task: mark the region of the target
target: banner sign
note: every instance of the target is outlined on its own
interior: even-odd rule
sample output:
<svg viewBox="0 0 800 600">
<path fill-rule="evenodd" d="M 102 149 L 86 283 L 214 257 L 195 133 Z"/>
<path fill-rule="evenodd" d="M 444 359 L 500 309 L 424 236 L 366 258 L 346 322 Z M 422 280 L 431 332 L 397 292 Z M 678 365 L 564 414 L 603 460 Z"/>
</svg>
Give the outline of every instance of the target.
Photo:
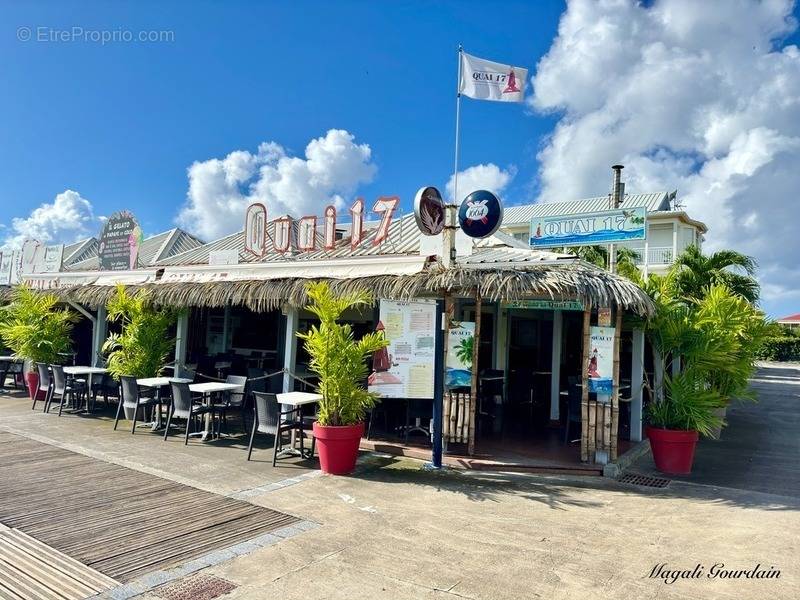
<svg viewBox="0 0 800 600">
<path fill-rule="evenodd" d="M 133 214 L 127 211 L 119 211 L 108 218 L 101 232 L 98 251 L 101 270 L 128 270 L 135 269 L 138 265 L 138 257 L 143 239 L 143 233 Z"/>
<path fill-rule="evenodd" d="M 613 384 L 613 361 L 615 328 L 591 326 L 590 331 L 590 355 L 588 367 L 589 391 L 604 395 L 611 395 Z"/>
<path fill-rule="evenodd" d="M 621 209 L 561 216 L 538 217 L 531 220 L 529 242 L 531 247 L 553 247 L 604 244 L 632 240 L 641 240 L 646 238 L 646 207 L 635 207 L 630 209 Z"/>
<path fill-rule="evenodd" d="M 373 360 L 373 369 L 368 379 L 369 391 L 377 394 L 381 397 L 420 399 L 432 399 L 434 395 L 434 376 L 436 305 L 435 301 L 400 302 L 380 300 L 379 320 L 376 330 L 382 331 L 389 342 L 389 346 L 375 353 Z"/>
<path fill-rule="evenodd" d="M 559 310 L 566 311 L 583 311 L 584 307 L 580 301 L 572 300 L 565 300 L 561 301 L 553 300 L 545 300 L 533 299 L 506 303 L 502 304 L 504 308 L 517 309 Z"/>
<path fill-rule="evenodd" d="M 473 349 L 475 342 L 475 322 L 458 322 L 452 324 L 447 336 L 446 371 L 445 385 L 448 389 L 462 387 L 470 387 L 472 378 Z"/>
</svg>

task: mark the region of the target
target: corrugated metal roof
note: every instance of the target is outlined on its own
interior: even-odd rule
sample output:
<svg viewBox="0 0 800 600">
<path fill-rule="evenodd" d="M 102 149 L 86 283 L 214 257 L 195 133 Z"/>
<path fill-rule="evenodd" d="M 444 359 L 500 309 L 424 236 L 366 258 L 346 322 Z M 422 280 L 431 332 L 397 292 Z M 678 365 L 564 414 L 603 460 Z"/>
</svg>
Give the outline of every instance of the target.
<svg viewBox="0 0 800 600">
<path fill-rule="evenodd" d="M 564 202 L 558 202 L 538 203 L 514 206 L 508 206 L 504 208 L 504 215 L 503 226 L 518 224 L 527 224 L 534 218 L 609 210 L 609 195 Z M 669 210 L 670 191 L 644 194 L 627 194 L 621 205 L 626 208 L 645 206 L 648 211 Z"/>
<path fill-rule="evenodd" d="M 145 239 L 142 244 L 139 255 L 139 265 L 144 266 L 152 266 L 159 258 L 170 256 L 178 252 L 190 250 L 203 245 L 201 241 L 194 236 L 178 228 L 154 235 Z M 98 242 L 94 239 L 94 243 L 90 250 L 81 252 L 79 259 L 64 265 L 65 271 L 92 271 L 99 270 Z"/>
<path fill-rule="evenodd" d="M 481 248 L 470 256 L 459 257 L 457 260 L 458 264 L 469 265 L 509 263 L 536 263 L 557 261 L 574 262 L 578 260 L 574 255 L 551 252 L 526 248 L 494 247 L 496 248 Z"/>
<path fill-rule="evenodd" d="M 90 237 L 65 246 L 63 254 L 63 265 L 66 266 L 85 260 L 97 253 L 99 242 L 95 237 Z"/>
</svg>

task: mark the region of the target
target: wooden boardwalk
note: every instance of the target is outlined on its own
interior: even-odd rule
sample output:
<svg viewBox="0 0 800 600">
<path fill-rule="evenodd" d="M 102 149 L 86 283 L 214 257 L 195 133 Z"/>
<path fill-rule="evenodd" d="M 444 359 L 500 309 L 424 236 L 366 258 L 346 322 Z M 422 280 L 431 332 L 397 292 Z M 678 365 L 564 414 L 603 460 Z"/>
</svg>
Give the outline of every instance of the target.
<svg viewBox="0 0 800 600">
<path fill-rule="evenodd" d="M 0 523 L 19 530 L 113 579 L 124 583 L 152 571 L 168 568 L 205 554 L 255 537 L 299 521 L 295 517 L 201 490 L 7 433 L 0 434 Z"/>
</svg>

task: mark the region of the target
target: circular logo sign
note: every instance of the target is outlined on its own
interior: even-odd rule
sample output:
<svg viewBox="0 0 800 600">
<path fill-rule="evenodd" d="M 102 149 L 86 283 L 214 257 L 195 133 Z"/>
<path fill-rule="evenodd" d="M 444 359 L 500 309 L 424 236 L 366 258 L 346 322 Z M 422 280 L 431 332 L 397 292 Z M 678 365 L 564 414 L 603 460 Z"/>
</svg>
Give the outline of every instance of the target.
<svg viewBox="0 0 800 600">
<path fill-rule="evenodd" d="M 421 232 L 425 235 L 431 236 L 440 234 L 444 228 L 445 218 L 445 206 L 438 188 L 428 186 L 420 189 L 415 196 L 414 205 L 414 212 L 416 224 Z"/>
<path fill-rule="evenodd" d="M 473 238 L 485 238 L 495 233 L 502 223 L 503 209 L 501 202 L 493 193 L 485 190 L 479 190 L 471 193 L 465 198 L 459 209 L 458 217 L 461 228 L 466 235 Z"/>
</svg>

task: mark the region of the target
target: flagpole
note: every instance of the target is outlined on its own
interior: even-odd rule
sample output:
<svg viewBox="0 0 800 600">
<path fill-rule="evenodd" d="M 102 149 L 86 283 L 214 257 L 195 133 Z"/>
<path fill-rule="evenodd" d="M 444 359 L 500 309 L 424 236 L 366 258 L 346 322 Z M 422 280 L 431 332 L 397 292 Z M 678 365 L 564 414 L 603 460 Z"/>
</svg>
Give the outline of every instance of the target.
<svg viewBox="0 0 800 600">
<path fill-rule="evenodd" d="M 460 108 L 461 104 L 460 83 L 462 72 L 462 59 L 463 47 L 459 43 L 458 54 L 458 66 L 457 89 L 456 114 L 455 137 L 454 181 L 454 185 L 453 202 L 458 203 L 458 172 L 460 141 Z"/>
</svg>

